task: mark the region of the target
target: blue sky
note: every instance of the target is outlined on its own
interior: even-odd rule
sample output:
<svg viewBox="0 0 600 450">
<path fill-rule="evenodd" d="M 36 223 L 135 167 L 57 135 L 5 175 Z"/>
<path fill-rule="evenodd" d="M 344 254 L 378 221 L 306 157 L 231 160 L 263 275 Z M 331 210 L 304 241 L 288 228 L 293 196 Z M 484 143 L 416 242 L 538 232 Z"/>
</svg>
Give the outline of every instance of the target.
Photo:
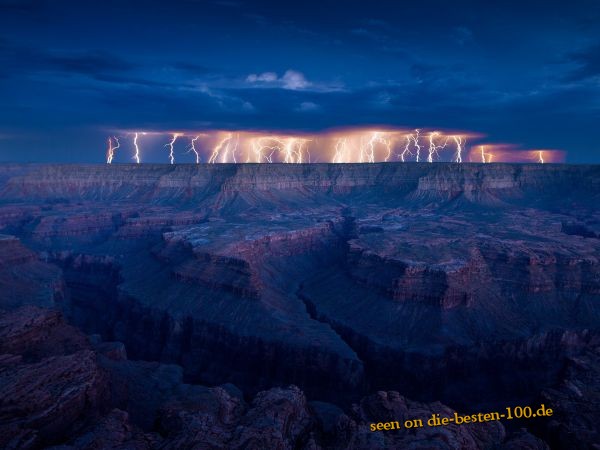
<svg viewBox="0 0 600 450">
<path fill-rule="evenodd" d="M 490 142 L 510 142 L 526 148 L 553 148 L 567 150 L 567 162 L 600 162 L 600 147 L 596 133 L 600 119 L 600 1 L 445 2 L 321 1 L 286 2 L 230 0 L 140 1 L 0 0 L 0 161 L 102 162 L 106 136 L 125 130 L 174 131 L 217 129 L 318 131 L 333 127 L 373 125 L 468 130 L 483 133 Z"/>
</svg>

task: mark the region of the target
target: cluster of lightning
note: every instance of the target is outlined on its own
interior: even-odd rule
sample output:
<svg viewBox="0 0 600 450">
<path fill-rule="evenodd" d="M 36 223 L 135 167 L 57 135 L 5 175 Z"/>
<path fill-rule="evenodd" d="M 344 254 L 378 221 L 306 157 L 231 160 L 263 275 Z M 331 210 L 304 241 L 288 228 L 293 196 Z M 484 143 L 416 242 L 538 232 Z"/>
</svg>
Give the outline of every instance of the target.
<svg viewBox="0 0 600 450">
<path fill-rule="evenodd" d="M 491 163 L 494 155 L 485 151 L 485 146 L 481 145 L 480 148 L 481 163 Z"/>
<path fill-rule="evenodd" d="M 440 156 L 439 151 L 444 150 L 448 143 L 450 137 L 442 138 L 443 144 L 435 143 L 440 140 L 440 132 L 434 131 L 429 134 L 429 148 L 427 162 L 431 163 L 437 160 L 439 160 Z"/>
<path fill-rule="evenodd" d="M 299 163 L 310 162 L 310 155 L 307 146 L 309 139 L 294 137 L 283 137 L 271 135 L 265 136 L 257 136 L 249 138 L 249 146 L 251 150 L 246 155 L 245 162 L 262 162 L 271 163 L 279 161 L 286 163 Z M 221 162 L 236 162 L 235 153 L 239 143 L 239 133 L 235 140 L 235 145 L 232 154 L 232 158 L 228 158 L 228 148 L 223 152 Z M 214 155 L 219 152 L 222 146 L 218 145 L 213 151 L 213 156 L 209 162 L 214 162 Z M 229 135 L 228 142 L 233 142 L 233 138 Z"/>
<path fill-rule="evenodd" d="M 467 153 L 467 134 L 446 134 L 439 131 L 429 131 L 423 132 L 421 128 L 410 131 L 390 130 L 356 130 L 336 131 L 313 136 L 264 134 L 246 131 L 236 132 L 216 131 L 212 133 L 189 134 L 177 132 L 170 133 L 170 138 L 164 147 L 168 149 L 168 160 L 171 165 L 176 163 L 176 144 L 180 138 L 188 141 L 185 153 L 193 153 L 196 165 L 202 162 L 210 163 L 292 163 L 329 162 L 335 163 L 414 162 L 426 162 L 431 163 L 444 160 L 462 164 L 466 156 L 470 162 L 492 163 L 503 159 L 495 157 L 493 146 L 481 145 L 473 148 Z M 125 136 L 131 138 L 133 155 L 132 160 L 139 165 L 142 161 L 141 150 L 141 136 L 148 134 L 163 135 L 159 133 L 141 132 L 130 132 Z M 113 163 L 117 149 L 122 147 L 118 136 L 110 136 L 105 159 L 108 165 Z M 536 149 L 532 162 L 545 163 L 544 151 Z M 317 156 L 311 160 L 311 151 Z M 208 155 L 203 160 L 202 154 Z"/>
<path fill-rule="evenodd" d="M 230 162 L 237 163 L 236 154 L 239 142 L 239 133 L 235 137 L 233 133 L 229 133 L 224 139 L 220 140 L 218 144 L 213 148 L 211 155 L 207 163 L 214 163 L 218 162 L 225 163 Z"/>
</svg>

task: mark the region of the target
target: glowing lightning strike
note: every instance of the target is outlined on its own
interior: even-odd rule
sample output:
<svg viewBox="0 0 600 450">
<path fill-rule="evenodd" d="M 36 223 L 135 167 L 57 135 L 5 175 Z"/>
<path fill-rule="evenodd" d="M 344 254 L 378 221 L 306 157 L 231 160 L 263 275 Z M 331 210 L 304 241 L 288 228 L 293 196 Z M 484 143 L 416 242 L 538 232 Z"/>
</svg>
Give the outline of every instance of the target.
<svg viewBox="0 0 600 450">
<path fill-rule="evenodd" d="M 462 152 L 466 143 L 466 139 L 463 139 L 462 136 L 453 136 L 453 140 L 455 141 L 457 147 L 456 156 L 454 162 L 461 163 L 462 163 Z"/>
<path fill-rule="evenodd" d="M 177 139 L 177 138 L 182 135 L 178 133 L 173 133 L 172 135 L 172 139 L 169 143 L 165 145 L 165 147 L 169 147 L 169 154 L 170 164 L 174 164 L 175 160 L 174 155 L 174 145 Z"/>
<path fill-rule="evenodd" d="M 135 152 L 133 158 L 137 162 L 135 163 L 140 164 L 140 152 L 138 144 L 138 132 L 136 132 L 134 136 L 133 145 L 134 143 Z M 141 133 L 144 134 L 146 133 Z"/>
<path fill-rule="evenodd" d="M 410 139 L 409 135 L 405 135 L 406 140 L 406 144 L 400 156 L 402 162 L 405 162 L 407 157 L 413 155 L 413 154 L 410 150 L 411 139 Z"/>
<path fill-rule="evenodd" d="M 405 162 L 407 157 L 415 155 L 410 151 L 411 142 L 416 150 L 416 162 L 419 162 L 420 158 L 420 152 L 421 148 L 419 144 L 420 129 L 415 129 L 415 133 L 410 133 L 405 136 L 406 142 L 404 149 L 400 155 L 401 161 Z"/>
<path fill-rule="evenodd" d="M 190 144 L 189 151 L 191 151 L 195 154 L 196 164 L 199 164 L 199 154 L 196 148 L 195 147 L 195 143 L 198 139 L 200 137 L 199 135 L 190 140 Z"/>
<path fill-rule="evenodd" d="M 375 144 L 378 139 L 380 133 L 374 132 L 368 142 L 368 153 L 367 151 L 368 162 L 373 163 L 375 159 Z"/>
<path fill-rule="evenodd" d="M 345 159 L 347 148 L 346 150 L 347 139 L 345 138 L 339 138 L 336 140 L 335 147 L 335 152 L 332 161 L 334 163 L 338 163 L 345 162 L 346 158 Z"/>
<path fill-rule="evenodd" d="M 434 159 L 434 156 L 440 157 L 439 151 L 445 148 L 448 142 L 449 138 L 446 138 L 443 145 L 436 145 L 435 140 L 440 134 L 439 132 L 435 131 L 429 134 L 429 152 L 427 160 L 430 163 L 432 163 Z"/>
<path fill-rule="evenodd" d="M 233 163 L 237 163 L 236 157 L 236 153 L 239 143 L 239 132 L 236 136 L 235 144 L 232 150 L 232 153 Z"/>
<path fill-rule="evenodd" d="M 289 163 L 302 163 L 304 156 L 304 151 L 306 151 L 310 162 L 310 153 L 305 148 L 311 140 L 293 137 L 292 137 L 285 139 L 284 148 L 285 157 L 284 162 Z"/>
<path fill-rule="evenodd" d="M 474 144 L 469 141 L 479 136 L 462 131 L 447 132 L 420 128 L 411 129 L 388 128 L 354 128 L 350 129 L 333 129 L 310 135 L 302 132 L 295 134 L 284 131 L 271 133 L 246 130 L 210 130 L 203 134 L 199 129 L 196 135 L 187 132 L 133 131 L 115 131 L 119 136 L 111 135 L 105 136 L 105 160 L 108 165 L 113 163 L 121 146 L 120 139 L 125 139 L 124 148 L 132 154 L 131 161 L 141 165 L 142 143 L 146 153 L 155 140 L 139 141 L 144 135 L 160 136 L 159 148 L 167 148 L 170 164 L 175 164 L 175 146 L 185 146 L 183 152 L 195 154 L 195 164 L 206 163 L 308 163 L 327 160 L 333 163 L 367 163 L 396 161 L 421 163 L 442 161 L 488 163 L 510 161 L 524 161 L 542 164 L 560 161 L 565 156 L 563 151 L 545 148 L 523 149 L 513 145 L 480 141 Z M 208 149 L 203 141 L 197 141 L 201 137 L 207 137 Z"/>
<path fill-rule="evenodd" d="M 290 163 L 295 162 L 296 152 L 294 148 L 295 147 L 296 139 L 294 138 L 289 138 L 285 144 L 282 143 L 283 145 L 285 157 L 284 160 L 285 163 Z M 300 161 L 301 160 L 301 156 L 299 156 Z"/>
<path fill-rule="evenodd" d="M 219 155 L 221 150 L 225 144 L 229 142 L 232 138 L 232 134 L 230 133 L 216 145 L 208 161 L 208 163 L 214 164 L 216 161 Z"/>
<path fill-rule="evenodd" d="M 227 163 L 233 161 L 233 163 L 237 163 L 236 154 L 238 148 L 239 142 L 239 132 L 234 139 L 233 135 L 231 134 L 222 142 L 223 144 L 226 142 L 224 150 L 221 157 L 221 163 Z M 222 144 L 219 150 L 223 148 Z M 231 158 L 229 157 L 231 154 Z"/>
<path fill-rule="evenodd" d="M 113 160 L 116 150 L 120 147 L 120 143 L 117 137 L 113 137 L 113 138 L 109 137 L 108 140 L 107 162 L 107 164 L 111 164 Z M 113 147 L 112 139 L 114 139 L 115 140 L 117 145 Z"/>
<path fill-rule="evenodd" d="M 491 163 L 493 158 L 493 154 L 485 152 L 485 148 L 482 144 L 482 146 L 480 146 L 480 151 L 482 162 L 483 163 Z"/>
<path fill-rule="evenodd" d="M 223 163 L 227 162 L 227 161 L 229 154 L 230 147 L 233 137 L 231 134 L 229 138 L 226 142 L 225 147 L 224 145 L 224 150 L 222 153 L 221 159 L 221 163 Z"/>
<path fill-rule="evenodd" d="M 361 137 L 360 157 L 359 162 L 365 162 L 365 156 L 366 158 L 366 162 L 374 162 L 374 140 L 376 137 L 377 133 L 373 133 L 373 134 L 369 139 L 365 145 L 364 142 L 364 138 Z"/>
<path fill-rule="evenodd" d="M 390 140 L 385 138 L 382 133 L 377 131 L 372 133 L 370 137 L 366 143 L 363 137 L 361 137 L 359 162 L 364 162 L 375 163 L 375 148 L 377 144 L 383 145 L 386 149 L 386 155 L 384 159 L 387 163 L 391 155 L 392 149 L 392 144 Z M 337 148 L 337 142 L 336 145 Z"/>
<path fill-rule="evenodd" d="M 421 148 L 419 144 L 419 139 L 420 129 L 415 129 L 415 134 L 411 134 L 410 136 L 413 141 L 414 145 L 416 149 L 416 159 L 415 157 L 416 162 L 419 162 L 420 158 L 420 152 Z"/>
<path fill-rule="evenodd" d="M 282 146 L 284 145 L 280 139 L 273 137 L 261 137 L 252 141 L 252 147 L 256 157 L 256 161 L 260 163 L 263 158 L 269 163 L 272 163 L 273 161 L 272 157 L 276 150 L 282 152 Z M 263 144 L 263 140 L 271 141 L 275 143 L 275 145 L 271 145 Z M 266 150 L 270 150 L 270 153 L 268 155 L 263 152 Z"/>
</svg>

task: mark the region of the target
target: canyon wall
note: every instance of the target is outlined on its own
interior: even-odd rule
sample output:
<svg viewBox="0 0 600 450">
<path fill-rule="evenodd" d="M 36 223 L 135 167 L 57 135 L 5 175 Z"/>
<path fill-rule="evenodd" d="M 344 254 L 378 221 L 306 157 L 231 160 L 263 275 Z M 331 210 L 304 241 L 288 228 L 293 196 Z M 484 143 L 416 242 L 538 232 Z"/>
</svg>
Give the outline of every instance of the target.
<svg viewBox="0 0 600 450">
<path fill-rule="evenodd" d="M 285 438 L 298 448 L 311 442 L 330 448 L 358 448 L 350 445 L 393 445 L 385 438 L 374 443 L 357 431 L 366 426 L 365 417 L 403 413 L 402 408 L 430 410 L 435 400 L 466 412 L 567 396 L 563 372 L 581 358 L 594 366 L 600 326 L 600 167 L 541 164 L 382 164 L 98 165 L 0 165 L 0 309 L 10 312 L 27 304 L 60 312 L 70 325 L 95 338 L 91 351 L 127 361 L 102 364 L 97 390 L 99 407 L 79 414 L 102 417 L 102 428 L 133 420 L 131 439 L 164 439 L 147 433 L 162 432 L 136 413 L 135 401 L 128 405 L 128 394 L 110 392 L 124 380 L 147 379 L 157 367 L 177 367 L 178 385 L 236 385 L 244 401 L 256 400 L 226 421 L 250 423 L 272 402 L 292 402 L 300 430 Z M 558 424 L 535 426 L 534 434 L 560 448 L 578 420 L 564 420 Z M 196 418 L 180 405 L 159 414 L 185 439 L 194 429 Z M 332 408 L 357 412 L 343 419 L 346 438 L 329 430 L 320 417 Z M 238 409 L 237 402 L 219 391 L 204 401 Z M 522 439 L 498 428 L 493 445 L 505 445 L 508 439 Z M 220 438 L 223 448 L 243 437 L 234 433 Z M 522 438 L 533 446 L 544 445 L 528 434 Z M 581 449 L 596 436 L 588 428 Z M 569 374 L 576 382 L 585 375 L 573 368 Z M 565 412 L 574 409 L 571 397 L 564 401 Z M 589 419 L 591 409 L 581 409 L 583 422 Z M 475 438 L 453 434 L 449 441 Z M 97 356 L 88 354 L 91 369 Z M 21 370 L 46 370 L 42 365 Z M 285 390 L 292 383 L 302 390 Z"/>
</svg>

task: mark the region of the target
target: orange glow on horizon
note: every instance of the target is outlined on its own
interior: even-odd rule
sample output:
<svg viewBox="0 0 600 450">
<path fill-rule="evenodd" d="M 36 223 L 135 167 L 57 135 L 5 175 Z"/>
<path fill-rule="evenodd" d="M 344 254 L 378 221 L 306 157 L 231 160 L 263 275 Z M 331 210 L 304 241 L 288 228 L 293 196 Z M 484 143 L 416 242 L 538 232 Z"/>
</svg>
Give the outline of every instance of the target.
<svg viewBox="0 0 600 450">
<path fill-rule="evenodd" d="M 485 144 L 472 148 L 469 154 L 469 162 L 482 162 L 485 156 L 485 163 L 496 162 L 500 163 L 505 162 L 532 163 L 560 163 L 565 161 L 565 152 L 557 149 L 520 149 L 508 144 Z"/>
<path fill-rule="evenodd" d="M 482 136 L 471 132 L 413 129 L 356 127 L 333 129 L 317 133 L 300 133 L 216 130 L 199 132 L 126 132 L 120 136 L 132 136 L 134 151 L 133 159 L 138 163 L 142 160 L 138 139 L 141 134 L 154 136 L 157 140 L 168 134 L 170 138 L 164 146 L 169 148 L 168 161 L 174 165 L 179 138 L 187 143 L 183 154 L 193 152 L 195 163 L 338 163 L 413 162 L 476 162 L 481 163 L 504 162 L 526 162 L 549 163 L 564 161 L 564 151 L 545 149 L 525 150 L 509 144 L 495 144 L 481 143 Z M 115 136 L 108 139 L 107 163 L 113 163 L 116 149 L 121 145 Z"/>
</svg>

